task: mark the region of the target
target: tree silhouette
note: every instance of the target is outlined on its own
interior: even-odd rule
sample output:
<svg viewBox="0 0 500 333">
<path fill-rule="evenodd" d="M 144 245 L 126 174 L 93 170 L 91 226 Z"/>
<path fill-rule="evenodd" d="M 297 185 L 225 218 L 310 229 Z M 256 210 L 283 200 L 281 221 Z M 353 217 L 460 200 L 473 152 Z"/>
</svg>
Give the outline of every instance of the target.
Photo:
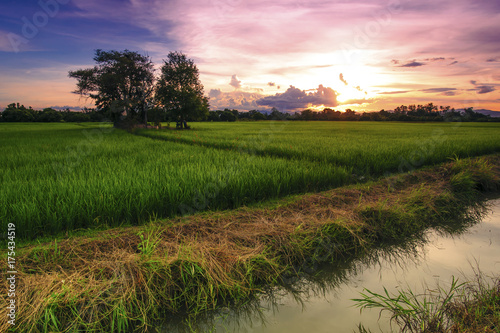
<svg viewBox="0 0 500 333">
<path fill-rule="evenodd" d="M 160 106 L 164 108 L 176 121 L 180 122 L 181 128 L 186 127 L 186 120 L 204 120 L 208 115 L 209 109 L 208 98 L 204 96 L 203 87 L 199 79 L 199 72 L 193 60 L 187 58 L 185 54 L 175 51 L 168 54 L 168 60 L 165 60 L 161 70 L 161 75 L 156 86 L 156 99 Z"/>
<path fill-rule="evenodd" d="M 77 89 L 73 92 L 93 99 L 98 110 L 108 111 L 116 126 L 121 120 L 123 114 L 125 114 L 127 119 L 133 122 L 137 121 L 147 123 L 147 111 L 148 105 L 151 101 L 154 85 L 154 75 L 153 64 L 148 56 L 144 56 L 134 52 L 126 50 L 122 51 L 110 51 L 108 52 L 98 49 L 93 60 L 98 64 L 92 68 L 82 69 L 69 72 L 69 76 L 78 80 L 77 85 Z"/>
</svg>

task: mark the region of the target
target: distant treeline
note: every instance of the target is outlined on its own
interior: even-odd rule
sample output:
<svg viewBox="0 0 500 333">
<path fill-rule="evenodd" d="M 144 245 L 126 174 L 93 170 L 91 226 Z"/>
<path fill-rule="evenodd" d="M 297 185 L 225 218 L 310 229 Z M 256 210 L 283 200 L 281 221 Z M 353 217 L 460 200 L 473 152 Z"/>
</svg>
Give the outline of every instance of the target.
<svg viewBox="0 0 500 333">
<path fill-rule="evenodd" d="M 336 111 L 326 107 L 323 111 L 317 112 L 310 110 L 305 110 L 299 113 L 296 113 L 290 116 L 289 120 L 324 120 L 333 121 L 337 120 L 352 121 L 444 121 L 500 121 L 498 118 L 492 118 L 488 115 L 473 111 L 473 107 L 465 108 L 462 112 L 448 106 L 444 107 L 435 105 L 432 102 L 425 105 L 410 105 L 408 106 L 402 105 L 390 111 L 382 110 L 375 112 L 355 112 L 348 108 L 345 112 Z"/>
<path fill-rule="evenodd" d="M 348 109 L 344 112 L 334 110 L 330 108 L 326 108 L 321 111 L 305 110 L 293 113 L 284 113 L 274 108 L 268 113 L 263 113 L 254 110 L 247 112 L 239 112 L 236 110 L 210 111 L 208 119 L 210 121 L 262 120 L 302 120 L 325 121 L 500 121 L 500 118 L 493 118 L 488 115 L 473 111 L 472 107 L 466 108 L 462 111 L 458 111 L 448 106 L 437 106 L 432 103 L 425 105 L 402 105 L 390 111 L 382 110 L 375 112 L 358 112 Z"/>
<path fill-rule="evenodd" d="M 93 109 L 86 109 L 86 108 L 79 112 L 75 111 L 71 111 L 68 109 L 61 111 L 50 108 L 46 108 L 42 110 L 35 110 L 30 107 L 26 108 L 25 106 L 18 103 L 13 103 L 8 105 L 6 109 L 1 112 L 0 119 L 1 122 L 101 122 L 107 120 L 106 115 L 102 112 L 97 111 Z"/>
<path fill-rule="evenodd" d="M 228 109 L 213 111 L 209 111 L 207 115 L 203 121 L 220 122 L 267 120 L 302 120 L 325 121 L 442 121 L 462 121 L 499 122 L 500 118 L 493 118 L 488 115 L 473 111 L 472 107 L 459 111 L 449 106 L 438 106 L 431 103 L 424 105 L 402 105 L 390 111 L 382 110 L 375 112 L 356 112 L 350 109 L 343 112 L 327 108 L 321 111 L 314 111 L 309 109 L 293 113 L 281 112 L 274 107 L 269 113 L 255 110 L 241 112 L 235 109 Z M 67 110 L 60 111 L 50 108 L 46 108 L 42 110 L 35 110 L 13 102 L 0 115 L 0 122 L 102 122 L 111 119 L 107 112 L 84 108 L 81 112 Z M 175 118 L 159 108 L 153 108 L 148 111 L 148 119 L 154 123 L 174 121 Z M 187 116 L 187 121 L 193 121 Z"/>
</svg>

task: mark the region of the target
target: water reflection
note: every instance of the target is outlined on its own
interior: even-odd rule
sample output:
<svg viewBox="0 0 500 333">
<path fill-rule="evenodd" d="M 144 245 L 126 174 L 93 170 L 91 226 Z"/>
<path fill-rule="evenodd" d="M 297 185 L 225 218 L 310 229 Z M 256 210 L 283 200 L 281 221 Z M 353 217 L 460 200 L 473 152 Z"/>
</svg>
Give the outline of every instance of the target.
<svg viewBox="0 0 500 333">
<path fill-rule="evenodd" d="M 317 272 L 286 279 L 282 286 L 267 289 L 258 297 L 238 307 L 223 308 L 218 311 L 206 313 L 195 317 L 179 316 L 172 317 L 162 324 L 159 332 L 285 332 L 289 333 L 313 331 L 322 332 L 353 332 L 362 320 L 364 326 L 374 331 L 391 332 L 388 321 L 380 320 L 377 311 L 360 316 L 359 310 L 353 307 L 352 298 L 357 298 L 364 287 L 377 292 L 383 290 L 382 285 L 392 290 L 407 286 L 415 290 L 426 288 L 426 284 L 433 285 L 432 279 L 443 278 L 445 283 L 451 275 L 457 276 L 467 262 L 476 260 L 490 268 L 500 271 L 500 263 L 494 255 L 500 251 L 500 198 L 489 202 L 493 212 L 480 209 L 472 210 L 466 213 L 463 219 L 437 226 L 435 230 L 425 232 L 410 240 L 405 240 L 397 244 L 385 244 L 361 256 L 347 258 L 343 261 L 321 266 Z M 482 219 L 482 223 L 472 226 Z"/>
</svg>

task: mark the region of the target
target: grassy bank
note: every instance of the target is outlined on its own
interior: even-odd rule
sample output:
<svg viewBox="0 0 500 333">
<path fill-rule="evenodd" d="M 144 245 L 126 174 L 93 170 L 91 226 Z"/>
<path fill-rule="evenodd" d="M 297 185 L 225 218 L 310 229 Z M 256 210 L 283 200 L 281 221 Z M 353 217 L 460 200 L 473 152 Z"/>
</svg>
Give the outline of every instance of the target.
<svg viewBox="0 0 500 333">
<path fill-rule="evenodd" d="M 392 294 L 384 288 L 385 294 L 378 294 L 368 290 L 364 291 L 359 299 L 353 299 L 361 310 L 369 308 L 379 308 L 381 312 L 385 311 L 390 313 L 390 319 L 401 332 L 420 333 L 430 332 L 437 333 L 457 333 L 461 332 L 478 333 L 494 333 L 500 331 L 500 277 L 487 277 L 481 271 L 476 270 L 476 275 L 462 283 L 457 279 L 453 278 L 448 288 L 436 287 L 427 290 L 419 295 L 411 290 L 400 290 L 397 294 Z M 366 333 L 371 332 L 360 324 L 359 333 Z"/>
<path fill-rule="evenodd" d="M 284 199 L 260 207 L 240 208 L 234 211 L 203 213 L 181 218 L 160 221 L 142 226 L 114 229 L 25 247 L 18 250 L 16 263 L 19 274 L 17 289 L 17 332 L 82 331 L 124 331 L 131 328 L 145 330 L 164 314 L 184 311 L 193 314 L 230 304 L 240 304 L 255 295 L 266 286 L 279 284 L 291 277 L 305 273 L 313 273 L 318 263 L 335 261 L 364 252 L 378 244 L 388 243 L 418 234 L 427 228 L 454 228 L 457 217 L 478 212 L 481 205 L 481 191 L 497 191 L 500 187 L 500 155 L 472 159 L 457 160 L 439 166 L 385 178 L 369 183 Z M 0 316 L 6 317 L 7 292 L 2 284 Z M 6 331 L 8 323 L 1 322 L 0 330 Z"/>
</svg>

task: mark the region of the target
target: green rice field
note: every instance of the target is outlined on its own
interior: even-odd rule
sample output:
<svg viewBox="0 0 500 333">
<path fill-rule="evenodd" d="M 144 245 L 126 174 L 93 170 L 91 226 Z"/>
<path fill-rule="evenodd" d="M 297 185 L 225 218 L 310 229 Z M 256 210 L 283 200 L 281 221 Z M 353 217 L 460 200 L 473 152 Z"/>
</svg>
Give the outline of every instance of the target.
<svg viewBox="0 0 500 333">
<path fill-rule="evenodd" d="M 400 171 L 407 171 L 426 165 L 430 165 L 442 162 L 451 156 L 466 157 L 496 152 L 500 147 L 500 125 L 495 123 L 413 123 L 381 122 L 359 122 L 271 121 L 266 122 L 208 123 L 195 123 L 190 131 L 158 131 L 149 129 L 137 131 L 141 135 L 182 143 L 186 143 L 220 148 L 256 154 L 328 163 L 348 167 L 358 174 L 380 175 L 387 172 Z"/>
<path fill-rule="evenodd" d="M 107 124 L 40 124 L 34 123 L 0 124 L 0 142 L 2 149 L 0 164 L 0 220 L 4 231 L 8 223 L 15 223 L 17 237 L 27 239 L 81 229 L 135 224 L 161 217 L 168 217 L 208 210 L 228 209 L 283 196 L 331 188 L 392 172 L 404 172 L 423 166 L 442 162 L 454 157 L 476 156 L 500 151 L 500 123 L 454 123 L 292 122 L 261 122 L 213 123 L 191 123 L 192 129 L 183 131 L 146 129 L 136 130 L 135 135 L 112 127 Z"/>
</svg>

